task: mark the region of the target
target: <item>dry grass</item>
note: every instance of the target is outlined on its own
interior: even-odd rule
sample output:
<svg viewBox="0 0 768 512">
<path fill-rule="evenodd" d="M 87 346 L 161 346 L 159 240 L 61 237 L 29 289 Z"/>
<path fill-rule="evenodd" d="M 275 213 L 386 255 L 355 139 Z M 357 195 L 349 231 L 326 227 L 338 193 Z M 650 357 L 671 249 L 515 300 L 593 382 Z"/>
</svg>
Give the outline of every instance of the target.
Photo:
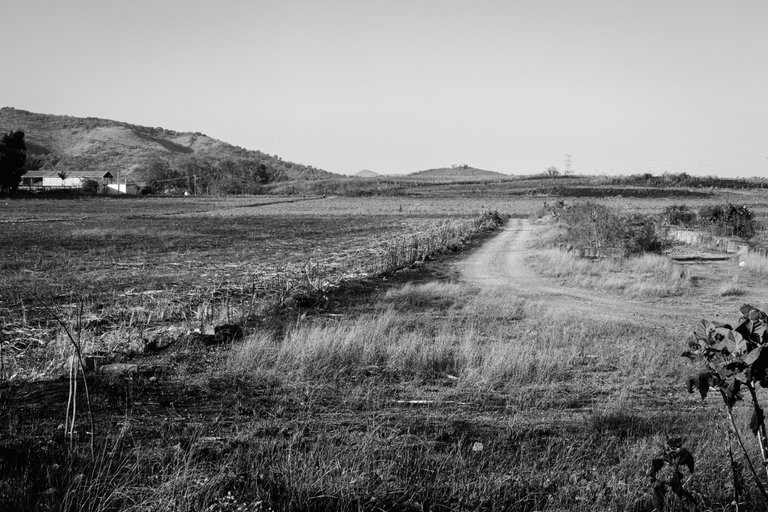
<svg viewBox="0 0 768 512">
<path fill-rule="evenodd" d="M 579 317 L 563 302 L 523 300 L 510 289 L 478 289 L 450 281 L 392 287 L 370 303 L 335 311 L 336 316 L 295 316 L 285 329 L 252 328 L 243 342 L 221 349 L 174 347 L 163 361 L 167 373 L 154 383 L 141 378 L 100 386 L 95 396 L 103 456 L 94 462 L 75 457 L 69 466 L 49 441 L 60 419 L 57 401 L 16 408 L 13 393 L 0 399 L 1 433 L 30 441 L 40 452 L 24 469 L 9 471 L 0 459 L 0 489 L 16 496 L 8 510 L 302 510 L 403 510 L 410 501 L 438 510 L 586 511 L 624 510 L 649 488 L 645 469 L 667 433 L 683 436 L 696 457 L 697 471 L 688 485 L 704 495 L 711 510 L 725 510 L 732 499 L 722 437 L 713 400 L 702 404 L 684 392 L 685 377 L 696 370 L 679 357 L 695 318 L 637 316 L 631 311 L 619 321 L 593 310 Z M 419 227 L 441 222 L 445 211 L 466 208 L 455 200 L 436 206 L 427 200 L 406 198 L 326 202 L 324 222 L 312 221 L 311 204 L 248 206 L 247 200 L 226 200 L 230 210 L 219 224 L 215 215 L 175 206 L 182 213 L 157 216 L 168 234 L 209 222 L 212 233 L 239 217 L 243 222 L 222 233 L 220 241 L 234 240 L 266 224 L 247 225 L 259 207 L 291 218 L 275 225 L 298 228 L 302 236 L 279 238 L 277 256 L 295 253 L 306 259 L 307 239 L 332 244 L 353 240 L 372 241 L 367 232 L 385 224 L 395 231 L 415 229 L 404 217 L 420 217 Z M 136 288 L 125 303 L 114 295 L 102 309 L 93 300 L 87 343 L 97 349 L 122 346 L 157 320 L 194 327 L 201 320 L 227 317 L 225 287 L 210 287 L 205 299 L 192 308 L 183 281 L 159 294 L 146 293 L 158 288 L 150 279 L 146 289 Z M 688 292 L 688 282 L 676 266 L 644 257 L 620 263 L 579 261 L 564 260 L 562 281 L 624 295 L 653 297 Z M 111 240 L 120 237 L 100 225 L 68 226 L 82 231 L 79 240 L 108 240 L 110 247 L 92 248 L 91 255 L 120 253 Z M 326 238 L 328 225 L 341 225 L 366 204 L 382 217 L 347 227 L 343 238 Z M 45 257 L 35 269 L 83 266 L 83 255 L 73 246 L 58 262 Z M 257 266 L 259 253 L 209 247 L 211 259 L 218 253 Z M 179 261 L 170 244 L 151 254 L 157 263 Z M 180 269 L 172 277 L 224 271 L 211 266 Z M 656 204 L 631 200 L 632 209 L 656 209 Z M 223 203 L 214 201 L 194 208 L 219 210 Z M 22 270 L 27 264 L 21 252 L 11 262 Z M 749 418 L 737 403 L 737 420 L 747 425 Z M 746 496 L 748 509 L 760 510 L 754 495 Z M 136 226 L 123 225 L 119 234 L 129 236 Z M 110 333 L 96 331 L 104 320 Z M 684 301 L 698 301 L 692 289 Z M 439 210 L 438 218 L 429 218 L 432 207 Z"/>
<path fill-rule="evenodd" d="M 718 289 L 717 292 L 721 297 L 733 297 L 745 295 L 747 293 L 748 287 L 741 282 L 740 276 L 737 274 L 730 279 L 723 282 Z"/>
<path fill-rule="evenodd" d="M 742 268 L 757 276 L 768 277 L 768 258 L 753 253 L 750 254 L 739 255 L 739 261 L 744 263 L 743 264 Z"/>
<path fill-rule="evenodd" d="M 626 364 L 625 370 L 634 374 L 636 361 L 656 359 L 653 353 L 634 353 L 642 344 L 632 345 L 633 350 L 603 350 L 606 344 L 613 346 L 614 340 L 637 340 L 655 335 L 655 328 L 638 324 L 629 319 L 625 322 L 606 322 L 591 317 L 575 317 L 565 309 L 538 302 L 526 302 L 503 290 L 480 291 L 463 285 L 430 283 L 426 285 L 410 285 L 388 292 L 382 299 L 381 310 L 352 319 L 329 322 L 319 322 L 298 326 L 279 339 L 262 332 L 252 335 L 230 353 L 225 370 L 241 374 L 269 374 L 282 379 L 340 380 L 357 375 L 381 375 L 404 380 L 454 377 L 458 388 L 468 390 L 513 389 L 523 385 L 546 386 L 571 379 L 585 367 L 615 368 Z M 543 317 L 549 319 L 545 326 L 540 322 Z"/>
<path fill-rule="evenodd" d="M 722 485 L 722 433 L 711 427 L 712 407 L 691 404 L 682 386 L 689 369 L 680 364 L 679 352 L 689 326 L 672 326 L 630 317 L 623 321 L 605 320 L 599 313 L 576 317 L 566 305 L 523 300 L 506 288 L 479 290 L 459 283 L 433 283 L 396 287 L 382 294 L 366 314 L 300 320 L 284 334 L 257 330 L 228 351 L 218 352 L 219 366 L 203 370 L 203 383 L 217 388 L 204 397 L 210 416 L 203 416 L 203 402 L 185 414 L 178 404 L 163 424 L 154 423 L 141 412 L 153 400 L 150 387 L 133 391 L 143 404 L 121 420 L 129 425 L 125 442 L 108 441 L 104 458 L 90 466 L 76 466 L 60 474 L 57 491 L 37 499 L 53 510 L 268 510 L 401 510 L 408 501 L 438 505 L 448 509 L 531 510 L 623 510 L 648 488 L 644 470 L 667 432 L 685 436 L 696 457 L 698 470 L 691 483 L 715 508 L 731 500 L 727 486 Z M 184 388 L 201 380 L 200 374 L 179 373 Z M 185 400 L 183 393 L 173 396 L 180 405 Z"/>
<path fill-rule="evenodd" d="M 540 274 L 546 277 L 558 279 L 571 286 L 603 290 L 630 297 L 648 298 L 680 295 L 690 288 L 690 280 L 686 270 L 665 257 L 650 254 L 622 259 L 616 258 L 590 259 L 577 257 L 572 254 L 553 249 L 541 251 L 537 257 L 529 259 L 528 263 Z"/>
</svg>

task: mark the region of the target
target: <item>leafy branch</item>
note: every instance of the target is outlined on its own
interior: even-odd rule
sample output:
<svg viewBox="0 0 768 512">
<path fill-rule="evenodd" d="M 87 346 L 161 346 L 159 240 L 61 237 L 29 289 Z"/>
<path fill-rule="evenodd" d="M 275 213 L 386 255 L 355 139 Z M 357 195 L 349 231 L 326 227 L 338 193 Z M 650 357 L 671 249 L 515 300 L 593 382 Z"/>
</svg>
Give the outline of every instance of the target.
<svg viewBox="0 0 768 512">
<path fill-rule="evenodd" d="M 723 400 L 732 433 L 743 453 L 756 485 L 764 499 L 768 502 L 768 493 L 760 479 L 755 465 L 749 455 L 739 428 L 734 419 L 733 409 L 737 402 L 744 401 L 744 389 L 748 392 L 751 401 L 752 413 L 750 428 L 759 445 L 763 468 L 768 475 L 768 445 L 764 411 L 757 397 L 756 386 L 768 387 L 768 316 L 762 311 L 745 303 L 740 309 L 741 316 L 735 326 L 718 322 L 702 320 L 694 329 L 694 339 L 689 342 L 689 348 L 682 355 L 703 364 L 706 369 L 688 378 L 687 386 L 689 393 L 698 391 L 704 400 L 711 389 L 717 390 Z M 735 473 L 736 465 L 731 463 L 735 482 L 739 479 Z M 735 505 L 738 511 L 738 498 Z M 738 495 L 738 488 L 733 492 Z"/>
</svg>

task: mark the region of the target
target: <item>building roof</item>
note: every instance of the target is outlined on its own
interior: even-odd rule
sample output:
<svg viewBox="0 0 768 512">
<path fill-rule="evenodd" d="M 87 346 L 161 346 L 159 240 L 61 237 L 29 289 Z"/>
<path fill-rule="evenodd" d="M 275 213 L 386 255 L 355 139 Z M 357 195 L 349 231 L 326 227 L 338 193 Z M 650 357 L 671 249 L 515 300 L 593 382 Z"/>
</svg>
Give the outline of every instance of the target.
<svg viewBox="0 0 768 512">
<path fill-rule="evenodd" d="M 66 171 L 66 178 L 73 178 L 77 177 L 82 178 L 91 178 L 95 179 L 112 178 L 113 176 L 110 172 L 78 170 L 79 171 Z M 22 176 L 25 178 L 57 178 L 61 171 L 51 170 L 37 170 L 35 171 L 29 171 Z"/>
</svg>

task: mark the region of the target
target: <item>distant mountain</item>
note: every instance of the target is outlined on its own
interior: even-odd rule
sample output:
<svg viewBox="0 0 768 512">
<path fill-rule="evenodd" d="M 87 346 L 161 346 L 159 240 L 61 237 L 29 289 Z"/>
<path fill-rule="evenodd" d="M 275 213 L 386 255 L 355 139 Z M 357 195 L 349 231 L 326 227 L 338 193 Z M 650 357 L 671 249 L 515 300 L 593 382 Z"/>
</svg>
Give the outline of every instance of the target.
<svg viewBox="0 0 768 512">
<path fill-rule="evenodd" d="M 98 170 L 137 181 L 154 183 L 156 187 L 184 189 L 194 179 L 198 187 L 206 187 L 213 192 L 247 192 L 258 185 L 276 181 L 326 178 L 337 175 L 309 166 L 285 161 L 276 156 L 231 145 L 198 132 L 178 132 L 161 128 L 139 126 L 112 120 L 41 114 L 6 107 L 0 109 L 0 133 L 19 130 L 24 131 L 28 152 L 28 161 L 34 167 L 58 171 Z"/>
<path fill-rule="evenodd" d="M 408 176 L 421 178 L 436 179 L 465 180 L 482 180 L 505 179 L 509 179 L 511 176 L 502 173 L 474 168 L 468 166 L 462 165 L 453 167 L 432 169 L 414 172 L 409 174 Z"/>
<path fill-rule="evenodd" d="M 354 176 L 368 178 L 377 177 L 381 176 L 381 175 L 373 171 L 366 169 L 365 169 L 356 173 Z"/>
</svg>

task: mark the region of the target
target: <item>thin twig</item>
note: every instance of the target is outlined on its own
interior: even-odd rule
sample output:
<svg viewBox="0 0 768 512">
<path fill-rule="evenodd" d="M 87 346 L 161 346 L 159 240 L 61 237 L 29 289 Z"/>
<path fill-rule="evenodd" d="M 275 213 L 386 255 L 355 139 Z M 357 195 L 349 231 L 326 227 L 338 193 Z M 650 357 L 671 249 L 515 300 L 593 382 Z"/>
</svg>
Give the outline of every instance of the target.
<svg viewBox="0 0 768 512">
<path fill-rule="evenodd" d="M 78 341 L 73 337 L 66 323 L 45 303 L 43 306 L 46 312 L 54 318 L 64 330 L 72 345 L 79 364 L 81 374 L 83 378 L 84 389 L 86 397 L 90 429 L 90 446 L 92 458 L 94 454 L 94 438 L 95 432 L 91 401 L 87 381 L 85 375 L 85 368 L 80 345 L 80 339 L 82 328 L 82 319 L 83 309 L 82 298 L 78 305 Z M 77 371 L 74 371 L 74 394 L 72 394 L 73 410 L 76 410 Z M 72 434 L 74 430 L 74 422 L 75 420 L 73 412 L 72 424 L 72 428 L 70 432 L 70 442 L 72 442 Z"/>
</svg>

